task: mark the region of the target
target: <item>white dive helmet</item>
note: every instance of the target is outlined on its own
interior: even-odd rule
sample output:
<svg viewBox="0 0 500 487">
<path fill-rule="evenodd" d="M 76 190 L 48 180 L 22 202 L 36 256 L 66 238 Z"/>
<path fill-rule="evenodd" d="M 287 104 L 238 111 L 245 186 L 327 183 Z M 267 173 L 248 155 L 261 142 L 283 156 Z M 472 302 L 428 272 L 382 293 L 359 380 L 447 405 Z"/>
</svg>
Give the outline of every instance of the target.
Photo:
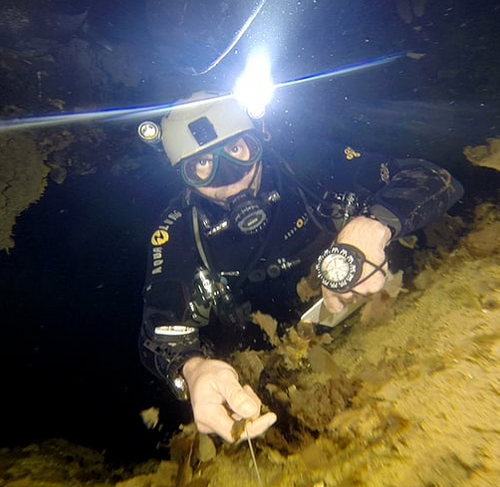
<svg viewBox="0 0 500 487">
<path fill-rule="evenodd" d="M 177 165 L 180 161 L 197 153 L 202 152 L 217 144 L 242 132 L 255 129 L 252 120 L 241 105 L 232 97 L 217 98 L 218 94 L 207 92 L 198 92 L 186 99 L 179 100 L 179 104 L 193 102 L 197 100 L 208 100 L 203 102 L 189 106 L 176 108 L 171 111 L 161 120 L 162 138 L 162 145 L 173 167 Z"/>
</svg>

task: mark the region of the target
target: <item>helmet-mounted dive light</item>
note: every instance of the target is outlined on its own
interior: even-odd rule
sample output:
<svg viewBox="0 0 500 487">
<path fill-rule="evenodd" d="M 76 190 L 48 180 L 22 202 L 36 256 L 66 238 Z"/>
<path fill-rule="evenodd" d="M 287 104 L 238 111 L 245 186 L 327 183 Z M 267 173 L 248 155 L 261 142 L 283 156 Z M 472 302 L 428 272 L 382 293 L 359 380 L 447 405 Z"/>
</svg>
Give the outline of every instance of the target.
<svg viewBox="0 0 500 487">
<path fill-rule="evenodd" d="M 265 111 L 273 96 L 274 88 L 271 75 L 271 66 L 269 57 L 265 51 L 255 51 L 249 57 L 244 71 L 237 81 L 234 90 L 234 95 L 241 105 L 245 107 L 248 114 L 252 119 L 260 119 L 265 115 Z"/>
<path fill-rule="evenodd" d="M 138 133 L 141 140 L 152 146 L 156 148 L 161 148 L 161 136 L 162 134 L 161 127 L 157 124 L 151 121 L 143 121 L 138 127 Z"/>
</svg>

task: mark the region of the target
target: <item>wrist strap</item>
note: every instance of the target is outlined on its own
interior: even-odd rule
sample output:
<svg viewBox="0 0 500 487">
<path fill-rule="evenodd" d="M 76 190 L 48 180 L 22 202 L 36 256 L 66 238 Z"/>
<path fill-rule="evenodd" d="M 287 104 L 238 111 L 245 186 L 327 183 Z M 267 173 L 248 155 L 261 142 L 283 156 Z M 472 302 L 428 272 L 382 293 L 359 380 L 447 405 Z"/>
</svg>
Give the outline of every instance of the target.
<svg viewBox="0 0 500 487">
<path fill-rule="evenodd" d="M 189 400 L 189 392 L 187 384 L 182 374 L 182 368 L 189 359 L 195 357 L 205 357 L 201 350 L 190 350 L 192 351 L 187 351 L 177 354 L 169 363 L 167 367 L 165 378 L 169 387 L 177 399 L 184 401 Z"/>
<path fill-rule="evenodd" d="M 383 268 L 383 267 L 387 262 L 387 258 L 386 256 L 381 264 L 377 265 L 370 261 L 366 259 L 364 261 L 363 266 L 365 262 L 366 263 L 369 264 L 374 268 L 368 275 L 354 283 L 353 287 L 355 287 L 364 282 L 374 275 L 375 274 L 380 271 L 383 275 L 385 279 L 387 274 Z M 352 289 L 351 292 L 360 296 L 366 296 L 361 293 L 357 292 Z"/>
</svg>

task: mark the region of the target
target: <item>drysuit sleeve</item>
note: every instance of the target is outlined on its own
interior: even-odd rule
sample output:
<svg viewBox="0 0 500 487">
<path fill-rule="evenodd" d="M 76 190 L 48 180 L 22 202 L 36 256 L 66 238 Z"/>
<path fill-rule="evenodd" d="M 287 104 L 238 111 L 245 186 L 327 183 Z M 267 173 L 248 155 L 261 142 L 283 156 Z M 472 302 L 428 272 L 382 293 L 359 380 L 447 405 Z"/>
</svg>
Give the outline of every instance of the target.
<svg viewBox="0 0 500 487">
<path fill-rule="evenodd" d="M 316 149 L 316 157 L 305 159 L 309 162 L 305 165 L 300 158 L 301 152 L 297 147 L 290 166 L 296 180 L 310 188 L 315 188 L 316 194 L 354 194 L 363 204 L 363 212 L 368 205 L 368 214 L 390 227 L 394 238 L 407 235 L 427 225 L 441 216 L 463 196 L 463 186 L 447 170 L 425 160 L 416 158 L 400 159 L 391 158 L 382 154 L 366 151 L 341 144 L 334 140 L 320 140 L 312 134 L 309 139 Z"/>
<path fill-rule="evenodd" d="M 139 343 L 141 360 L 145 367 L 161 380 L 166 381 L 177 397 L 183 399 L 188 396 L 185 384 L 180 373 L 183 364 L 191 357 L 204 355 L 200 345 L 198 328 L 206 323 L 205 317 L 194 314 L 190 307 L 193 285 L 193 280 L 198 264 L 198 254 L 193 242 L 190 224 L 190 212 L 180 208 L 180 204 L 173 202 L 162 215 L 159 223 L 151 234 L 146 278 L 143 291 L 144 307 L 142 324 Z"/>
<path fill-rule="evenodd" d="M 454 204 L 463 196 L 463 187 L 448 171 L 428 161 L 421 159 L 378 159 L 369 157 L 366 162 L 361 164 L 356 174 L 355 184 L 359 193 L 369 192 L 372 194 L 370 212 L 373 217 L 390 227 L 394 237 L 407 235 L 425 226 L 439 218 Z"/>
</svg>

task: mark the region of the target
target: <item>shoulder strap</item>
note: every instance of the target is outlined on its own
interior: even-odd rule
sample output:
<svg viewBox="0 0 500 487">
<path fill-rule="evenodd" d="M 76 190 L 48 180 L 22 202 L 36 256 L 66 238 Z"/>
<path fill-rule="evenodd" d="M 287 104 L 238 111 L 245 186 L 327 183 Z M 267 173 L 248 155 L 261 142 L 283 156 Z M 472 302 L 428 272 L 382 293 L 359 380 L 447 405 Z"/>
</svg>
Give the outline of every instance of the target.
<svg viewBox="0 0 500 487">
<path fill-rule="evenodd" d="M 193 204 L 191 214 L 192 212 L 192 224 L 194 237 L 197 250 L 202 261 L 207 270 L 212 271 L 211 267 L 208 260 L 202 241 L 200 233 L 200 227 L 199 222 L 198 209 Z"/>
</svg>

